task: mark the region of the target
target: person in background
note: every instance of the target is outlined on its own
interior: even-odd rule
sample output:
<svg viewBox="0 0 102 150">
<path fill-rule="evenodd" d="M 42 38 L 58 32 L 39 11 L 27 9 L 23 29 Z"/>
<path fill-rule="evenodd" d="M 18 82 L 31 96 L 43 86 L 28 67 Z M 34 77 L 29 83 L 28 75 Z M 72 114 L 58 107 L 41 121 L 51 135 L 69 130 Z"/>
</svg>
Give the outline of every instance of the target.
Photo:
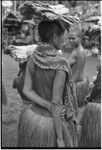
<svg viewBox="0 0 102 150">
<path fill-rule="evenodd" d="M 86 53 L 81 43 L 82 36 L 82 32 L 81 32 L 80 28 L 73 26 L 73 28 L 72 26 L 68 35 L 68 40 L 69 46 L 71 50 L 68 49 L 67 54 L 63 52 L 64 56 L 68 59 L 70 66 L 72 70 L 72 73 L 74 78 L 74 82 L 76 86 L 76 90 L 77 96 L 78 106 L 80 106 L 84 105 L 84 101 L 85 97 L 88 93 L 89 89 L 89 83 L 87 79 L 84 79 L 84 69 L 86 61 Z"/>
<path fill-rule="evenodd" d="M 94 81 L 93 82 L 91 92 L 86 96 L 85 103 L 92 102 L 97 103 L 101 103 L 101 37 L 99 40 L 99 46 L 98 44 L 99 52 L 99 53 L 97 57 L 98 58 L 97 71 L 97 75 Z"/>
<path fill-rule="evenodd" d="M 83 81 L 84 68 L 86 60 L 86 54 L 84 48 L 82 47 L 81 40 L 81 32 L 77 33 L 78 32 L 74 33 L 76 32 L 71 32 L 69 36 L 69 41 L 71 45 L 73 48 L 73 50 L 70 56 L 69 62 L 71 67 L 74 79 L 74 81 L 75 83 Z"/>
</svg>

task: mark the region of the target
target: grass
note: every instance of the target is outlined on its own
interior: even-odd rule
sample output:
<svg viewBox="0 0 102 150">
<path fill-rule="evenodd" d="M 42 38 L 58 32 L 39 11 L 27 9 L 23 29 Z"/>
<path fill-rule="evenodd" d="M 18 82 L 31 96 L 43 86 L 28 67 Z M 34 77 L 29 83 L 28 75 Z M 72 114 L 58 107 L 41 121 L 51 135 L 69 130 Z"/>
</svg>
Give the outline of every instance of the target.
<svg viewBox="0 0 102 150">
<path fill-rule="evenodd" d="M 11 57 L 6 55 L 2 55 L 2 59 L 4 67 L 2 69 L 2 79 L 4 82 L 7 96 L 8 100 L 8 101 L 7 105 L 4 106 L 3 104 L 2 109 L 2 147 L 16 147 L 17 135 L 18 120 L 19 118 L 20 112 L 22 108 L 22 100 L 16 90 L 12 88 L 12 85 L 14 77 L 17 75 L 19 69 L 18 67 L 18 63 L 14 61 Z M 91 57 L 89 58 L 88 58 L 86 63 L 84 73 L 84 77 L 88 77 L 91 82 L 93 80 L 92 76 L 96 74 L 97 59 L 95 57 Z"/>
<path fill-rule="evenodd" d="M 7 94 L 7 98 L 8 102 L 6 106 L 2 105 L 2 147 L 14 147 L 16 146 L 17 130 L 19 116 L 22 104 L 22 101 L 19 95 L 16 90 L 12 88 L 13 79 L 16 75 L 18 71 L 18 63 L 17 63 L 10 57 L 6 55 L 3 55 L 2 59 L 4 67 L 2 69 L 2 80 L 4 81 L 6 93 Z"/>
</svg>

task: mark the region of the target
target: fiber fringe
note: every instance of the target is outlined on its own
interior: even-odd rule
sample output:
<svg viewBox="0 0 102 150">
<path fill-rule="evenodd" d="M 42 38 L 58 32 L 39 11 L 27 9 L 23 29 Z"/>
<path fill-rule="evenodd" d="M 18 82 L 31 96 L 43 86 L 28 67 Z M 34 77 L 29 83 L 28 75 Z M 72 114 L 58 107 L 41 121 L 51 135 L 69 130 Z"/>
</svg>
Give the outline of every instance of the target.
<svg viewBox="0 0 102 150">
<path fill-rule="evenodd" d="M 17 141 L 18 139 L 17 146 L 18 147 L 57 147 L 57 140 L 54 128 L 53 123 L 52 117 L 48 117 L 42 116 L 38 114 L 37 114 L 29 108 L 25 108 L 21 114 L 20 117 L 18 129 L 18 134 Z M 72 129 L 72 125 L 69 121 L 69 124 L 65 123 L 63 125 L 63 131 L 64 139 L 66 147 L 76 147 L 77 145 L 76 138 L 76 134 L 75 129 Z M 73 140 L 74 139 L 76 140 Z"/>
<path fill-rule="evenodd" d="M 85 112 L 84 110 L 81 121 L 81 133 L 80 138 L 78 143 L 79 147 L 86 147 L 84 148 L 90 147 L 101 148 L 101 105 L 97 103 L 88 103 L 85 108 Z"/>
<path fill-rule="evenodd" d="M 88 95 L 89 91 L 89 82 L 86 78 L 86 80 L 84 80 L 80 82 L 76 83 L 76 93 L 77 97 L 78 107 L 83 107 L 85 105 L 84 100 L 85 102 L 85 97 Z"/>
</svg>

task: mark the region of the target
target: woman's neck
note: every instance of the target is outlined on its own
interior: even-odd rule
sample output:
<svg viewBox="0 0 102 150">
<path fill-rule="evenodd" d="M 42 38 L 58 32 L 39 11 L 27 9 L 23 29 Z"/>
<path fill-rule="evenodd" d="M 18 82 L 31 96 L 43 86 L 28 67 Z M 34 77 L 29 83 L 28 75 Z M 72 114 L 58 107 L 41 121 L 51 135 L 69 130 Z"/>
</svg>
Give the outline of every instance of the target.
<svg viewBox="0 0 102 150">
<path fill-rule="evenodd" d="M 56 50 L 60 50 L 60 48 L 52 42 L 39 42 L 40 45 L 41 43 L 45 45 L 45 44 L 53 46 L 55 49 Z"/>
<path fill-rule="evenodd" d="M 59 50 L 59 47 L 52 42 L 49 42 L 49 44 L 53 46 L 56 50 Z"/>
<path fill-rule="evenodd" d="M 57 46 L 52 42 L 48 42 L 45 44 L 48 44 L 54 47 L 56 49 L 54 50 L 59 50 L 59 47 Z"/>
</svg>

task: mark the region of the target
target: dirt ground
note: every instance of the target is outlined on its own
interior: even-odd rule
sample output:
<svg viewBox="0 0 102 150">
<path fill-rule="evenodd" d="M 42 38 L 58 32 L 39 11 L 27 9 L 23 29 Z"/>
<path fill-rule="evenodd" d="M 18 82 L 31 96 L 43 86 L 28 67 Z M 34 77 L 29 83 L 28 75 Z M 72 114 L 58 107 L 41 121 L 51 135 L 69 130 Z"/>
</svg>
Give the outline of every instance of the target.
<svg viewBox="0 0 102 150">
<path fill-rule="evenodd" d="M 17 75 L 18 71 L 18 63 L 14 61 L 11 57 L 6 55 L 2 55 L 2 60 L 4 68 L 3 66 L 2 71 L 2 80 L 4 81 L 7 97 L 7 101 L 8 101 L 7 105 L 4 106 L 3 104 L 2 109 L 2 147 L 16 147 L 17 136 L 17 132 L 18 122 L 19 117 L 22 106 L 22 100 L 16 90 L 12 88 L 12 85 L 14 77 Z M 93 80 L 92 76 L 96 74 L 97 58 L 93 57 L 88 57 L 87 60 L 85 67 L 84 73 L 84 77 L 88 77 L 90 81 L 94 81 Z"/>
</svg>

